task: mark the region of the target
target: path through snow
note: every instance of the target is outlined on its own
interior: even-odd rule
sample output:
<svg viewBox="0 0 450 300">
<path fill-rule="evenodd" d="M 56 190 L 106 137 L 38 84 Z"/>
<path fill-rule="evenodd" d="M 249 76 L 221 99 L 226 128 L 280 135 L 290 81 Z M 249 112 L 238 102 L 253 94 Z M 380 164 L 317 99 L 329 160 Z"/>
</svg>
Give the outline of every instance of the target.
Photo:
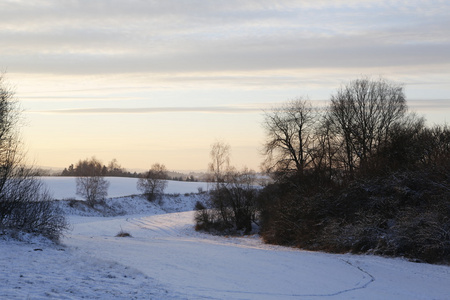
<svg viewBox="0 0 450 300">
<path fill-rule="evenodd" d="M 69 245 L 78 249 L 88 255 L 107 261 L 117 262 L 142 272 L 170 290 L 172 296 L 188 299 L 322 299 L 447 299 L 450 294 L 450 268 L 446 266 L 439 266 L 412 263 L 401 259 L 389 259 L 371 256 L 337 255 L 305 251 L 262 244 L 258 237 L 242 238 L 218 237 L 200 233 L 193 231 L 193 211 L 160 215 L 111 218 L 84 218 L 76 217 L 74 230 L 64 242 Z M 115 236 L 120 229 L 132 234 L 133 238 L 119 238 Z"/>
</svg>

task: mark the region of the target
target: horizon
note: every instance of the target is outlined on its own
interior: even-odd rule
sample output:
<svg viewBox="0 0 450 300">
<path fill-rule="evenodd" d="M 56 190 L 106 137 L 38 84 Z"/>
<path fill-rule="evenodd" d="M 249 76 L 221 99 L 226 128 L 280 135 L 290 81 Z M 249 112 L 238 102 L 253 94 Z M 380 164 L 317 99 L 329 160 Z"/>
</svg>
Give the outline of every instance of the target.
<svg viewBox="0 0 450 300">
<path fill-rule="evenodd" d="M 329 100 L 339 87 L 362 76 L 381 77 L 403 85 L 409 109 L 426 117 L 429 125 L 448 123 L 450 114 L 450 3 L 439 1 L 412 1 L 398 3 L 371 0 L 365 1 L 254 1 L 200 2 L 196 1 L 155 3 L 138 1 L 106 1 L 84 2 L 80 0 L 63 3 L 53 0 L 42 0 L 38 5 L 27 1 L 1 2 L 0 8 L 4 13 L 0 23 L 0 38 L 5 46 L 0 49 L 0 69 L 5 71 L 5 80 L 14 87 L 15 95 L 23 108 L 26 125 L 21 129 L 29 160 L 37 165 L 64 168 L 79 160 L 95 156 L 105 164 L 115 158 L 127 169 L 149 169 L 153 163 L 162 163 L 170 170 L 207 170 L 210 145 L 219 139 L 231 145 L 231 164 L 239 168 L 246 166 L 257 171 L 263 159 L 261 151 L 265 136 L 262 126 L 263 110 L 300 97 L 309 98 L 313 104 Z"/>
<path fill-rule="evenodd" d="M 197 174 L 205 174 L 209 173 L 207 169 L 201 170 L 170 170 L 172 169 L 166 171 L 169 173 L 172 173 L 184 175 Z M 32 168 L 39 170 L 53 172 L 57 172 L 55 171 L 61 172 L 69 166 L 63 167 L 53 167 L 37 165 L 33 165 Z M 121 166 L 126 172 L 130 172 L 132 173 L 134 172 L 139 173 L 146 172 L 150 169 L 132 169 L 128 168 L 125 166 Z M 48 175 L 51 176 L 60 176 L 57 174 L 52 173 L 54 174 Z M 121 177 L 119 176 L 105 176 L 108 177 Z M 101 163 L 106 166 L 108 164 L 103 162 Z M 67 177 L 77 177 L 75 176 L 64 176 Z M 42 176 L 48 176 L 46 175 L 39 175 Z"/>
</svg>

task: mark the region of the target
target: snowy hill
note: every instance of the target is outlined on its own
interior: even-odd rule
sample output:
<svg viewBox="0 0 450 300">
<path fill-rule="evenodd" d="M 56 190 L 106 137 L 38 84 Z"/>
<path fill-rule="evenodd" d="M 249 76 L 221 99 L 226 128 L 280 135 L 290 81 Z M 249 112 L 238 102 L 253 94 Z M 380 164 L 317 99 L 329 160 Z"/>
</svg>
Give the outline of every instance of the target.
<svg viewBox="0 0 450 300">
<path fill-rule="evenodd" d="M 126 214 L 106 217 L 100 212 L 81 212 L 69 209 L 69 201 L 63 201 L 74 229 L 63 238 L 63 245 L 53 245 L 39 239 L 23 237 L 30 242 L 24 243 L 0 239 L 1 254 L 0 259 L 0 299 L 229 299 L 447 299 L 450 294 L 450 267 L 409 262 L 403 259 L 391 259 L 373 256 L 339 255 L 303 251 L 296 249 L 263 244 L 258 236 L 238 237 L 222 237 L 196 232 L 193 227 L 193 216 L 192 207 L 196 200 L 202 200 L 202 195 L 190 194 L 198 189 L 188 185 L 180 185 L 172 190 L 173 195 L 165 197 L 161 206 L 129 193 L 132 183 L 126 178 L 116 184 L 123 186 L 122 197 L 108 200 L 106 205 Z M 55 186 L 58 191 L 52 191 L 62 199 L 72 198 L 74 192 L 52 180 L 48 187 Z M 132 237 L 115 237 L 120 230 L 130 233 Z"/>
<path fill-rule="evenodd" d="M 76 177 L 40 177 L 41 180 L 49 190 L 55 199 L 61 200 L 64 199 L 82 199 L 80 196 L 76 195 Z M 137 178 L 107 177 L 105 179 L 110 182 L 108 193 L 109 198 L 129 196 L 132 195 L 140 194 L 136 187 Z M 204 182 L 196 182 L 174 181 L 169 180 L 165 193 L 170 194 L 174 194 L 197 193 L 199 188 L 206 191 L 208 187 L 208 184 Z"/>
</svg>

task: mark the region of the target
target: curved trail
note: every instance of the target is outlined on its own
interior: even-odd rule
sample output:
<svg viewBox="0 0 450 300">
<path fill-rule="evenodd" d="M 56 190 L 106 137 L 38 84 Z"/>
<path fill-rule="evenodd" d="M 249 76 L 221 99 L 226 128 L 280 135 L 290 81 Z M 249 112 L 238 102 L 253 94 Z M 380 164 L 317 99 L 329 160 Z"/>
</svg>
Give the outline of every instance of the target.
<svg viewBox="0 0 450 300">
<path fill-rule="evenodd" d="M 150 237 L 154 238 L 165 239 L 176 237 L 180 238 L 183 237 L 188 241 L 187 237 L 191 237 L 191 241 L 195 241 L 201 243 L 213 244 L 227 246 L 232 245 L 236 247 L 258 249 L 272 251 L 276 251 L 275 249 L 292 251 L 292 249 L 287 249 L 283 247 L 268 246 L 263 244 L 259 239 L 240 238 L 236 237 L 232 238 L 227 238 L 198 233 L 192 230 L 192 222 L 187 221 L 186 216 L 192 213 L 175 213 L 173 214 L 168 214 L 155 217 L 144 217 L 127 219 L 128 222 L 142 229 L 151 231 Z M 327 297 L 340 295 L 352 291 L 365 288 L 375 280 L 373 276 L 361 268 L 353 266 L 351 262 L 342 260 L 347 264 L 361 273 L 359 277 L 356 273 L 357 282 L 349 283 L 350 288 L 335 291 L 328 293 L 296 293 L 292 294 L 237 290 L 211 289 L 202 289 L 205 291 L 226 293 L 232 295 L 236 295 L 240 294 L 240 297 L 250 296 L 265 297 L 287 297 L 291 298 L 306 297 Z M 349 270 L 342 268 L 349 275 Z M 303 269 L 307 267 L 304 264 Z M 298 282 L 298 286 L 302 285 Z"/>
<path fill-rule="evenodd" d="M 232 238 L 213 236 L 196 232 L 193 228 L 193 211 L 160 215 L 113 218 L 90 218 L 76 224 L 74 231 L 66 240 L 67 244 L 98 258 L 119 263 L 136 269 L 155 279 L 175 296 L 181 299 L 349 299 L 427 299 L 428 293 L 420 295 L 413 287 L 423 283 L 423 276 L 410 275 L 409 281 L 400 282 L 397 289 L 392 287 L 392 278 L 399 278 L 405 264 L 411 267 L 409 262 L 369 256 L 337 255 L 303 251 L 282 247 L 263 244 L 258 237 Z M 449 278 L 448 268 L 443 267 L 426 282 L 432 288 L 442 287 Z M 119 238 L 115 237 L 120 228 L 130 233 L 133 238 Z M 439 294 L 433 298 L 439 299 Z"/>
</svg>

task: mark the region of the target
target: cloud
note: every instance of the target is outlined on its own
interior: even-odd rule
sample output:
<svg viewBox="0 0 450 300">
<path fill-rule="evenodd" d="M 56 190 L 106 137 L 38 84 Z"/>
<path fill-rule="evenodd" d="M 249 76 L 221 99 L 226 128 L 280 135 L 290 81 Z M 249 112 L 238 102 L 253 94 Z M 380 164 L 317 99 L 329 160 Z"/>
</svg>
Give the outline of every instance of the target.
<svg viewBox="0 0 450 300">
<path fill-rule="evenodd" d="M 101 108 L 73 108 L 65 109 L 43 110 L 34 110 L 26 111 L 27 113 L 38 114 L 143 114 L 166 113 L 211 113 L 220 114 L 261 113 L 265 110 L 278 105 L 277 103 L 252 103 L 254 104 L 222 106 L 184 107 L 162 107 L 118 108 L 105 107 Z M 408 104 L 411 108 L 415 109 L 431 111 L 447 110 L 450 109 L 450 99 L 415 99 L 413 100 L 408 100 Z M 329 100 L 314 100 L 315 105 L 322 107 L 325 107 Z"/>
<path fill-rule="evenodd" d="M 245 1 L 190 1 L 186 2 L 122 1 L 72 1 L 68 3 L 49 1 L 4 3 L 0 4 L 3 15 L 0 21 L 1 64 L 15 72 L 55 73 L 61 74 L 150 73 L 169 73 L 281 70 L 299 70 L 309 68 L 368 68 L 376 66 L 404 66 L 434 64 L 450 64 L 450 19 L 449 15 L 450 5 L 442 1 L 414 1 L 392 7 L 385 1 L 324 1 Z"/>
<path fill-rule="evenodd" d="M 415 99 L 413 100 L 408 100 L 408 104 L 411 108 L 416 109 L 420 111 L 439 111 L 443 112 L 448 111 L 450 110 L 450 99 L 437 99 L 423 100 Z"/>
<path fill-rule="evenodd" d="M 221 114 L 224 113 L 228 114 L 243 113 L 261 113 L 263 109 L 253 106 L 216 106 L 212 107 L 165 107 L 121 108 L 78 108 L 70 109 L 50 110 L 46 110 L 38 111 L 40 110 L 27 111 L 27 113 L 40 114 L 142 114 L 165 113 L 217 113 Z"/>
</svg>

